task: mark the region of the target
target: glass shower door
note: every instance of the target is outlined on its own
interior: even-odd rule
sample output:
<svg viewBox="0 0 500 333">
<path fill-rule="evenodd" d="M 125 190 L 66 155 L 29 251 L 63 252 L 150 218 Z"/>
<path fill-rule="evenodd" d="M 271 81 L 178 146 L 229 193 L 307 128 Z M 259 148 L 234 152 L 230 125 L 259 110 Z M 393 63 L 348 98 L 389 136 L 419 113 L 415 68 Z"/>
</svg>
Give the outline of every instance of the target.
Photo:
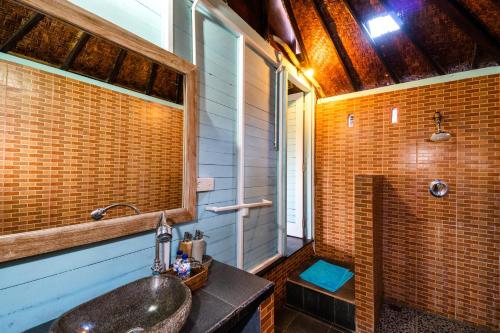
<svg viewBox="0 0 500 333">
<path fill-rule="evenodd" d="M 243 268 L 250 271 L 278 254 L 278 226 L 277 211 L 278 203 L 277 196 L 278 186 L 277 167 L 278 153 L 275 147 L 276 105 L 275 104 L 275 67 L 268 63 L 247 45 L 245 49 L 244 126 L 244 140 L 243 144 L 244 150 L 244 203 L 250 203 L 261 202 L 265 200 L 271 201 L 273 205 L 249 209 L 248 216 L 243 216 Z"/>
</svg>

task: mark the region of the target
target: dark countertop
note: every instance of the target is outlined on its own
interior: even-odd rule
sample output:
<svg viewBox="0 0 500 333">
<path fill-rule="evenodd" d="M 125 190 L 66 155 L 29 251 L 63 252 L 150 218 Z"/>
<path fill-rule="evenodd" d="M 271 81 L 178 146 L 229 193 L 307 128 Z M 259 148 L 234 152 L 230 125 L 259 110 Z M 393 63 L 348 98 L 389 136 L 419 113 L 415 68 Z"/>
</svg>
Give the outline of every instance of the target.
<svg viewBox="0 0 500 333">
<path fill-rule="evenodd" d="M 205 286 L 192 294 L 192 308 L 187 321 L 181 331 L 182 333 L 215 332 L 225 332 L 236 326 L 239 322 L 248 318 L 256 311 L 261 302 L 271 295 L 274 289 L 274 283 L 254 275 L 214 260 L 209 270 L 208 280 Z M 47 333 L 53 320 L 33 328 L 24 333 Z"/>
</svg>

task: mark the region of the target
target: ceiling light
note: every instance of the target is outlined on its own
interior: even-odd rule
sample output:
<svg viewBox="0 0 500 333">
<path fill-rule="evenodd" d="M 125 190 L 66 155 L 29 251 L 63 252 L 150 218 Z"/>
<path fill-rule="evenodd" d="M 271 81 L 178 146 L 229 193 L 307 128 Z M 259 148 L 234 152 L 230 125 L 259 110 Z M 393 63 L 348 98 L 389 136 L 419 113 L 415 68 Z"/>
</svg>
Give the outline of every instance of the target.
<svg viewBox="0 0 500 333">
<path fill-rule="evenodd" d="M 308 78 L 312 78 L 314 75 L 314 69 L 311 68 L 304 71 L 305 76 L 310 77 Z"/>
<path fill-rule="evenodd" d="M 367 23 L 367 29 L 372 39 L 379 37 L 390 32 L 396 31 L 400 29 L 398 24 L 391 15 L 384 15 L 386 16 L 381 16 L 370 19 Z"/>
</svg>

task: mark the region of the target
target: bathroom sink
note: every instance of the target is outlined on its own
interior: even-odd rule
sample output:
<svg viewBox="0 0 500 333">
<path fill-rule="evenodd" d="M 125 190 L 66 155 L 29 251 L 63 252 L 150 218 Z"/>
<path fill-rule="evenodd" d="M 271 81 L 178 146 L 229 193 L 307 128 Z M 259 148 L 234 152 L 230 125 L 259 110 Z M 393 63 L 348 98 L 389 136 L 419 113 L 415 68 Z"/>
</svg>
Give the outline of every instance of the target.
<svg viewBox="0 0 500 333">
<path fill-rule="evenodd" d="M 165 332 L 170 333 L 179 332 L 186 321 L 191 309 L 191 291 L 177 277 L 166 275 L 158 275 L 137 280 L 80 305 L 65 313 L 52 324 L 49 332 L 54 333 L 67 332 L 90 333 L 113 332 L 133 333 L 146 332 Z"/>
</svg>

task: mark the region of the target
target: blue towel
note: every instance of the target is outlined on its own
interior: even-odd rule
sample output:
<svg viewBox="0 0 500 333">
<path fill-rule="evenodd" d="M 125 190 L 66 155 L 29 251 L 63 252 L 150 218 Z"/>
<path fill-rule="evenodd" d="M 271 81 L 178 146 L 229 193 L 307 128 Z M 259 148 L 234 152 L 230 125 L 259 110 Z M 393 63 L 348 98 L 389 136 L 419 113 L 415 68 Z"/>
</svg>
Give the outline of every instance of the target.
<svg viewBox="0 0 500 333">
<path fill-rule="evenodd" d="M 327 290 L 331 292 L 335 292 L 347 282 L 354 274 L 347 269 L 327 262 L 323 260 L 320 260 L 311 266 L 306 270 L 300 274 L 300 278 L 308 282 L 318 286 Z"/>
</svg>

